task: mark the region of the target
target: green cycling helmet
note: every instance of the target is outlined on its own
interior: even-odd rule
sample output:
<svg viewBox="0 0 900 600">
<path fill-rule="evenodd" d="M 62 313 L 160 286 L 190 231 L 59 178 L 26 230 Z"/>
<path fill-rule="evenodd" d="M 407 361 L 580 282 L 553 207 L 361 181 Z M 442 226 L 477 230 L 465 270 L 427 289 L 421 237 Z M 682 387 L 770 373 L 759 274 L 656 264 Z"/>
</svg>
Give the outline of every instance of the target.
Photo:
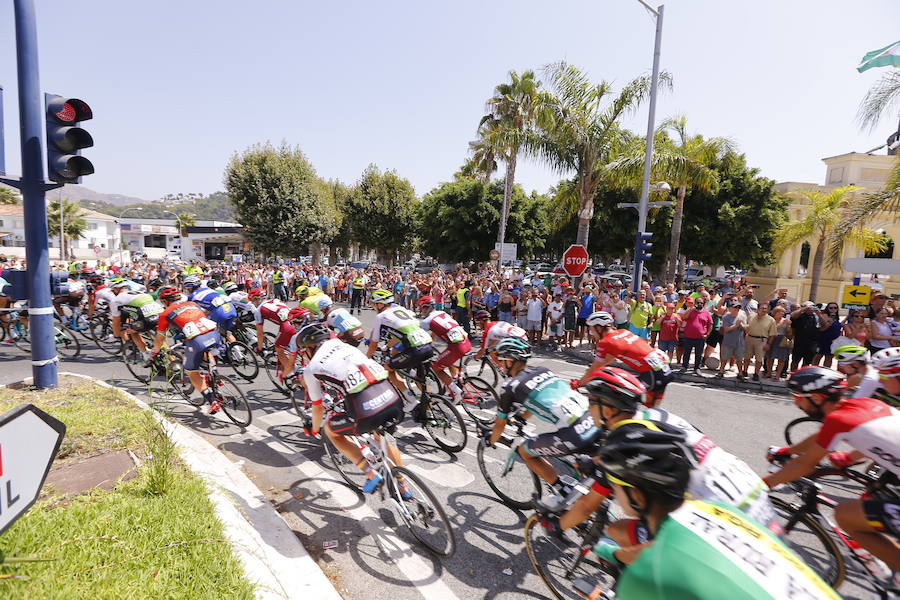
<svg viewBox="0 0 900 600">
<path fill-rule="evenodd" d="M 378 289 L 373 292 L 371 296 L 371 300 L 373 303 L 388 304 L 392 304 L 395 300 L 393 294 L 388 290 Z"/>
<path fill-rule="evenodd" d="M 524 339 L 517 337 L 507 337 L 500 341 L 494 349 L 495 353 L 498 358 L 507 358 L 523 362 L 527 362 L 532 357 L 532 348 Z"/>
<path fill-rule="evenodd" d="M 860 361 L 861 362 L 869 363 L 871 358 L 870 353 L 865 347 L 851 344 L 838 347 L 834 352 L 834 356 L 838 363 L 839 364 L 843 364 Z"/>
</svg>

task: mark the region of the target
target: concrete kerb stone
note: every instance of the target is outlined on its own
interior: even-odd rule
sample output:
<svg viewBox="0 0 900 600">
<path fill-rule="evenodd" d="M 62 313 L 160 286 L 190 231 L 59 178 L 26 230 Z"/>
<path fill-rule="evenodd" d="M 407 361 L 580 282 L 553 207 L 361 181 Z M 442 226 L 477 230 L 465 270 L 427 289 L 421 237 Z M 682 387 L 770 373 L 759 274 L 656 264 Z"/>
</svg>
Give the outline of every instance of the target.
<svg viewBox="0 0 900 600">
<path fill-rule="evenodd" d="M 267 499 L 238 466 L 202 437 L 181 424 L 166 419 L 145 402 L 125 391 L 95 378 L 70 372 L 62 372 L 58 375 L 87 380 L 122 393 L 143 409 L 149 410 L 175 443 L 184 462 L 205 481 L 217 516 L 224 525 L 225 533 L 242 563 L 247 577 L 256 587 L 256 599 L 261 600 L 341 600 L 341 597 L 293 532 Z M 30 384 L 32 377 L 9 385 Z"/>
</svg>

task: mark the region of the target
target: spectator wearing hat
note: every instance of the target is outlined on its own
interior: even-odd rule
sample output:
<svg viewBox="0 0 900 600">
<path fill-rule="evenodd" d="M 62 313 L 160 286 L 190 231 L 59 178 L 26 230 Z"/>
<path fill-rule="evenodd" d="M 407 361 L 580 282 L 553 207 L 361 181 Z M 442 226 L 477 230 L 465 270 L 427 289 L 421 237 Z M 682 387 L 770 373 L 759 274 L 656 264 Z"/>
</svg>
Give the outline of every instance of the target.
<svg viewBox="0 0 900 600">
<path fill-rule="evenodd" d="M 741 364 L 744 357 L 744 333 L 747 327 L 747 315 L 741 309 L 740 301 L 732 300 L 720 320 L 719 332 L 721 341 L 720 350 L 720 363 L 716 377 L 722 379 L 731 362 L 737 363 L 739 377 L 742 377 Z"/>
<path fill-rule="evenodd" d="M 878 293 L 874 295 L 873 294 L 868 311 L 867 318 L 871 320 L 875 319 L 879 310 L 886 305 L 887 297 L 884 293 Z"/>
<path fill-rule="evenodd" d="M 817 350 L 819 329 L 819 308 L 812 301 L 806 301 L 790 315 L 794 343 L 791 360 L 791 371 L 796 370 L 801 364 L 804 366 L 812 364 L 812 360 Z"/>
<path fill-rule="evenodd" d="M 758 382 L 760 372 L 764 366 L 766 353 L 770 350 L 777 334 L 776 320 L 768 312 L 768 303 L 752 301 L 748 305 L 748 311 L 751 315 L 746 328 L 747 337 L 745 347 L 741 377 L 746 378 L 748 374 L 751 359 L 755 359 L 753 380 Z"/>
<path fill-rule="evenodd" d="M 683 340 L 682 372 L 686 371 L 693 350 L 694 353 L 694 362 L 693 371 L 695 375 L 699 375 L 699 370 L 703 357 L 704 343 L 712 329 L 712 316 L 702 303 L 693 302 L 692 308 L 685 310 L 683 317 L 684 321 Z"/>
<path fill-rule="evenodd" d="M 665 304 L 664 309 L 655 320 L 659 328 L 658 342 L 658 346 L 661 351 L 666 352 L 671 362 L 677 344 L 679 329 L 681 325 L 681 317 L 675 313 L 675 304 L 670 302 Z"/>
</svg>

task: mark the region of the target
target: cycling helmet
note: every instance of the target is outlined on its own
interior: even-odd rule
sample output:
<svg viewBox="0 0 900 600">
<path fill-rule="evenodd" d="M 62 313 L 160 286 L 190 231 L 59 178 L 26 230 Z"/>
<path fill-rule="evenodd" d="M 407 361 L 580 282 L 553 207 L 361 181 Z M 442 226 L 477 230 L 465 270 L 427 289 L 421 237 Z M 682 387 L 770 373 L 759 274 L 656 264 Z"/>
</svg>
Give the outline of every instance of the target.
<svg viewBox="0 0 900 600">
<path fill-rule="evenodd" d="M 612 429 L 599 455 L 608 477 L 614 482 L 625 487 L 635 487 L 645 492 L 672 497 L 678 499 L 683 498 L 691 472 L 698 464 L 696 456 L 687 442 L 684 432 L 668 424 L 641 420 L 627 420 Z"/>
<path fill-rule="evenodd" d="M 900 376 L 900 347 L 891 347 L 879 351 L 874 354 L 872 358 L 872 363 L 879 372 L 880 375 L 886 377 L 895 377 Z"/>
<path fill-rule="evenodd" d="M 110 286 L 111 289 L 126 289 L 131 287 L 131 282 L 127 280 L 119 280 L 119 281 L 112 283 Z"/>
<path fill-rule="evenodd" d="M 247 294 L 248 298 L 253 299 L 261 297 L 263 294 L 263 292 L 261 288 L 255 288 L 250 290 Z"/>
<path fill-rule="evenodd" d="M 426 306 L 433 306 L 435 303 L 434 299 L 430 296 L 426 295 L 420 298 L 417 302 L 418 308 L 422 308 Z"/>
<path fill-rule="evenodd" d="M 209 279 L 207 282 L 207 287 L 214 289 L 219 287 L 219 281 L 216 279 Z"/>
<path fill-rule="evenodd" d="M 372 293 L 371 298 L 372 303 L 391 304 L 395 302 L 393 294 L 388 290 L 381 289 L 377 289 Z"/>
<path fill-rule="evenodd" d="M 635 412 L 644 400 L 644 396 L 647 390 L 643 383 L 633 375 L 623 369 L 612 367 L 599 367 L 587 373 L 587 381 L 584 386 L 588 392 L 591 401 L 628 412 Z"/>
<path fill-rule="evenodd" d="M 494 350 L 495 353 L 498 358 L 507 358 L 523 362 L 527 362 L 532 357 L 532 351 L 531 347 L 524 339 L 517 337 L 506 337 L 498 343 Z"/>
<path fill-rule="evenodd" d="M 834 352 L 834 357 L 840 365 L 841 364 L 860 361 L 869 364 L 871 356 L 868 350 L 862 346 L 849 344 L 838 347 Z"/>
<path fill-rule="evenodd" d="M 844 375 L 836 371 L 827 368 L 816 366 L 806 366 L 795 371 L 788 377 L 787 386 L 793 395 L 804 396 L 810 396 L 814 394 L 832 395 L 839 394 L 847 388 L 847 382 Z"/>
<path fill-rule="evenodd" d="M 478 310 L 473 313 L 473 320 L 475 321 L 490 320 L 491 316 L 490 312 L 486 310 Z"/>
<path fill-rule="evenodd" d="M 324 294 L 316 295 L 316 308 L 321 312 L 330 307 L 333 303 L 330 297 Z"/>
<path fill-rule="evenodd" d="M 115 276 L 111 278 L 110 279 L 110 283 L 117 283 L 123 281 L 124 281 L 125 278 L 121 276 Z"/>
<path fill-rule="evenodd" d="M 588 316 L 586 320 L 586 325 L 591 327 L 596 326 L 607 327 L 611 327 L 615 325 L 614 317 L 609 313 L 605 311 L 595 311 Z"/>
<path fill-rule="evenodd" d="M 308 286 L 304 285 L 300 285 L 295 289 L 295 293 L 298 298 L 305 298 L 308 294 L 309 290 Z"/>
<path fill-rule="evenodd" d="M 321 323 L 312 323 L 306 325 L 300 329 L 295 338 L 298 345 L 306 347 L 313 346 L 317 346 L 323 342 L 332 339 L 333 335 L 330 329 L 325 325 Z"/>
<path fill-rule="evenodd" d="M 158 288 L 162 286 L 162 282 L 159 278 L 155 278 L 151 280 L 150 280 L 147 285 L 148 287 L 154 289 Z"/>
<path fill-rule="evenodd" d="M 99 285 L 103 283 L 105 278 L 101 275 L 95 273 L 91 275 L 90 274 L 88 281 L 93 285 Z"/>
<path fill-rule="evenodd" d="M 200 287 L 201 283 L 200 279 L 195 276 L 188 276 L 183 281 L 183 288 L 196 288 Z"/>
<path fill-rule="evenodd" d="M 295 307 L 288 310 L 287 320 L 291 322 L 304 322 L 308 320 L 311 315 L 310 311 L 303 307 Z"/>
<path fill-rule="evenodd" d="M 159 300 L 174 300 L 180 298 L 181 294 L 179 290 L 175 288 L 171 287 L 164 287 L 159 290 L 158 297 Z"/>
<path fill-rule="evenodd" d="M 239 291 L 239 285 L 233 282 L 229 282 L 224 285 L 224 290 L 226 294 L 230 294 Z"/>
</svg>

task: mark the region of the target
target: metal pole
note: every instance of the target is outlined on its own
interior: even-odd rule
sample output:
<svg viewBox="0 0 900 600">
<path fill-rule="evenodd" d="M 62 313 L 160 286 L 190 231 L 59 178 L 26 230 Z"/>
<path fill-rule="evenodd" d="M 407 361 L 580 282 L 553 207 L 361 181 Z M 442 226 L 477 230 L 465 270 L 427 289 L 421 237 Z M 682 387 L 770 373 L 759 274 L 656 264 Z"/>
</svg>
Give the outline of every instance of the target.
<svg viewBox="0 0 900 600">
<path fill-rule="evenodd" d="M 649 204 L 649 191 L 655 124 L 655 116 L 658 82 L 664 6 L 660 5 L 655 12 L 656 22 L 656 27 L 650 98 L 643 178 L 638 211 L 639 218 L 638 233 L 645 233 Z M 642 263 L 640 256 L 638 237 L 636 236 L 633 284 L 633 291 L 637 292 L 641 287 L 642 273 Z"/>
<path fill-rule="evenodd" d="M 44 172 L 44 154 L 42 138 L 42 121 L 43 103 L 40 96 L 36 18 L 33 0 L 14 0 L 22 163 L 22 174 L 20 188 L 23 198 L 25 227 L 30 336 L 32 345 L 32 369 L 35 386 L 39 388 L 57 387 L 57 360 L 54 339 L 53 311 L 51 300 Z"/>
<path fill-rule="evenodd" d="M 5 133 L 3 113 L 3 87 L 0 85 L 0 175 L 6 175 L 5 164 Z"/>
<path fill-rule="evenodd" d="M 65 262 L 66 258 L 65 257 L 63 248 L 64 244 L 64 215 L 62 206 L 61 195 L 61 189 L 58 192 L 58 203 L 60 222 L 60 257 L 61 261 Z"/>
</svg>

